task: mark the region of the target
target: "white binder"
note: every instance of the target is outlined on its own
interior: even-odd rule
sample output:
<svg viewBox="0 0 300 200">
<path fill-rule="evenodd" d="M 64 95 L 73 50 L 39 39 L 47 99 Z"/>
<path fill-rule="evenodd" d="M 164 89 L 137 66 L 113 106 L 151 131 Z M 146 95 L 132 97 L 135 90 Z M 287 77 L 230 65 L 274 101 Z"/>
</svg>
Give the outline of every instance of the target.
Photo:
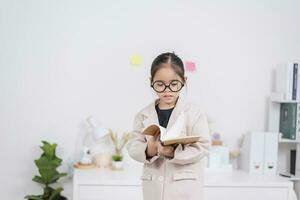
<svg viewBox="0 0 300 200">
<path fill-rule="evenodd" d="M 278 150 L 278 143 L 279 133 L 275 132 L 265 132 L 264 135 L 265 135 L 264 140 L 264 174 L 270 174 L 275 175 L 277 170 L 277 166 Z"/>
<path fill-rule="evenodd" d="M 291 100 L 292 98 L 292 84 L 293 70 L 291 66 L 282 64 L 282 65 L 277 66 L 276 71 L 276 82 L 275 87 L 276 92 L 281 93 L 284 95 L 284 99 L 287 100 Z"/>
<path fill-rule="evenodd" d="M 250 132 L 245 135 L 241 151 L 241 168 L 246 171 L 252 174 L 263 174 L 264 148 L 264 136 L 265 135 L 260 132 Z"/>
<path fill-rule="evenodd" d="M 276 174 L 277 169 L 278 143 L 278 137 L 279 133 L 275 132 L 261 132 L 257 131 L 255 132 L 251 132 L 246 134 L 244 138 L 243 143 L 241 150 L 241 155 L 240 160 L 241 168 L 251 174 Z"/>
</svg>

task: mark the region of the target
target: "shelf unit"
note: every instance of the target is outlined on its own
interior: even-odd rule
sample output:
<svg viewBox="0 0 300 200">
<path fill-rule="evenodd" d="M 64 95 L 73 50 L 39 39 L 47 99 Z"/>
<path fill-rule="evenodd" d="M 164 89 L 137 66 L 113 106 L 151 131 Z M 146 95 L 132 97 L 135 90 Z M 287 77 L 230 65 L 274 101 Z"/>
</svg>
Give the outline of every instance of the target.
<svg viewBox="0 0 300 200">
<path fill-rule="evenodd" d="M 295 175 L 290 174 L 290 151 L 292 150 L 296 150 L 300 155 L 300 138 L 297 136 L 295 140 L 289 139 L 281 138 L 281 135 L 279 131 L 280 115 L 280 104 L 283 103 L 300 103 L 300 100 L 286 100 L 279 97 L 281 96 L 277 94 L 273 92 L 269 98 L 269 106 L 268 127 L 268 131 L 271 131 L 278 132 L 279 139 L 278 152 L 277 170 L 277 174 L 284 174 L 289 175 L 288 179 L 292 181 L 300 181 L 300 159 L 299 161 L 300 156 L 298 154 L 296 157 Z"/>
<path fill-rule="evenodd" d="M 300 143 L 300 139 L 292 140 L 291 139 L 279 138 L 279 142 L 282 143 Z"/>
</svg>

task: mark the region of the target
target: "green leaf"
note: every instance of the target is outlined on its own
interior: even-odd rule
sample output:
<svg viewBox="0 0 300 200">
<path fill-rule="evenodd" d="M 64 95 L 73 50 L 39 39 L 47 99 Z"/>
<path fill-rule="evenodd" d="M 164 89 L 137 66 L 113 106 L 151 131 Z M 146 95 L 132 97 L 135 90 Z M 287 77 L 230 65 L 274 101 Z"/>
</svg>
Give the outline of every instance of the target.
<svg viewBox="0 0 300 200">
<path fill-rule="evenodd" d="M 35 178 L 31 179 L 35 182 L 43 184 L 46 184 L 46 181 L 41 177 L 36 175 L 36 176 L 33 177 Z"/>
<path fill-rule="evenodd" d="M 25 199 L 32 200 L 43 200 L 42 195 L 28 195 L 24 197 Z"/>
<path fill-rule="evenodd" d="M 50 197 L 49 196 L 49 200 L 54 200 L 58 199 L 58 198 L 60 195 L 61 191 L 63 191 L 63 189 L 64 188 L 60 187 L 58 188 L 54 191 L 52 193 Z"/>
<path fill-rule="evenodd" d="M 43 141 L 43 144 L 45 145 L 41 146 L 41 148 L 44 152 L 44 154 L 42 154 L 50 159 L 52 159 L 54 157 L 57 145 L 58 144 L 53 143 L 55 144 L 51 144 L 45 141 Z"/>
<path fill-rule="evenodd" d="M 112 160 L 117 161 L 122 161 L 123 157 L 123 156 L 119 154 L 116 154 L 112 156 Z"/>
<path fill-rule="evenodd" d="M 49 187 L 45 187 L 44 190 L 44 198 L 47 199 L 49 198 L 54 190 L 54 189 L 48 186 Z"/>
<path fill-rule="evenodd" d="M 64 176 L 67 176 L 67 173 L 59 173 L 61 174 L 54 175 L 50 181 L 50 185 L 52 183 L 54 183 L 60 178 Z"/>
<path fill-rule="evenodd" d="M 36 160 L 35 159 L 35 163 L 39 170 L 39 172 L 41 176 L 45 183 L 49 184 L 54 176 L 56 176 L 60 173 L 55 169 L 60 166 L 60 160 L 57 159 L 51 160 L 46 157 L 41 157 L 40 159 Z"/>
<path fill-rule="evenodd" d="M 49 159 L 46 157 L 42 157 L 37 160 L 35 160 L 35 163 L 38 168 L 43 168 L 52 169 L 56 170 L 55 169 L 60 166 L 60 162 L 57 160 L 53 160 Z"/>
</svg>

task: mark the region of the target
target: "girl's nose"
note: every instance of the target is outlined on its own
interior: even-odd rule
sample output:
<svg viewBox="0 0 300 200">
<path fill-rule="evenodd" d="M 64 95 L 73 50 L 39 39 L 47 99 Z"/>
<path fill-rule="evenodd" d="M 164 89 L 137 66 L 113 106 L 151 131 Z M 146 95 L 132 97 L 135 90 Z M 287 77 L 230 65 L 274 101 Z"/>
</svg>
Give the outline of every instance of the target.
<svg viewBox="0 0 300 200">
<path fill-rule="evenodd" d="M 171 92 L 170 88 L 168 87 L 167 86 L 164 92 Z"/>
</svg>

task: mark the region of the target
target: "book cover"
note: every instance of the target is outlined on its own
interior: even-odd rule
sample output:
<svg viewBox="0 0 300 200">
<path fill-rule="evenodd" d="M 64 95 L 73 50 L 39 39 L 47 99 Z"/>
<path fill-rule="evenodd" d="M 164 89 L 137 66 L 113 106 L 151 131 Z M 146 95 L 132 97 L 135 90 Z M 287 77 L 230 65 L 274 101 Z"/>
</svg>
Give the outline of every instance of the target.
<svg viewBox="0 0 300 200">
<path fill-rule="evenodd" d="M 279 65 L 276 69 L 276 85 L 275 87 L 276 93 L 280 93 L 283 94 L 284 99 L 287 100 L 292 100 L 293 84 L 293 69 L 291 65 L 290 64 L 288 65 Z"/>
<path fill-rule="evenodd" d="M 291 149 L 290 152 L 290 174 L 295 175 L 296 175 L 296 155 L 297 153 L 295 149 Z"/>
<path fill-rule="evenodd" d="M 297 98 L 297 89 L 298 73 L 298 65 L 299 64 L 295 63 L 293 65 L 293 85 L 292 96 L 292 100 L 296 100 Z"/>
<path fill-rule="evenodd" d="M 300 73 L 298 65 L 298 63 L 294 63 L 295 67 L 296 66 L 298 70 L 297 76 L 296 91 L 296 100 L 300 100 Z"/>
<path fill-rule="evenodd" d="M 280 121 L 279 130 L 282 134 L 282 137 L 288 139 L 296 139 L 296 135 L 297 111 L 297 103 L 281 103 L 280 108 Z"/>
<path fill-rule="evenodd" d="M 297 103 L 297 107 L 296 122 L 296 139 L 300 139 L 300 103 Z"/>
</svg>

